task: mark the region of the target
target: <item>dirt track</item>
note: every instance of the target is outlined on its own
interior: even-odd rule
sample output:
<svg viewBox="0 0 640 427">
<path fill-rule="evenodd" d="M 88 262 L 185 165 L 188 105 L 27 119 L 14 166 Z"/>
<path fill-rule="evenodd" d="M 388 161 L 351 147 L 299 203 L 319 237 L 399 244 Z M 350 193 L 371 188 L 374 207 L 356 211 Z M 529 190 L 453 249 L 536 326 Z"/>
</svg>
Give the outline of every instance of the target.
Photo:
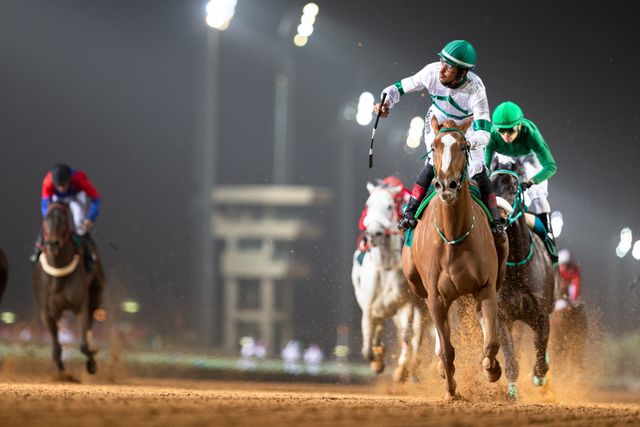
<svg viewBox="0 0 640 427">
<path fill-rule="evenodd" d="M 84 425 L 132 426 L 141 424 L 154 425 L 229 425 L 238 426 L 329 425 L 333 426 L 480 425 L 529 425 L 534 424 L 573 425 L 640 425 L 640 404 L 637 394 L 600 393 L 596 398 L 605 403 L 560 404 L 527 402 L 523 403 L 496 402 L 490 403 L 463 401 L 448 403 L 439 398 L 421 397 L 419 390 L 381 386 L 299 385 L 208 381 L 132 380 L 125 384 L 65 384 L 46 382 L 0 383 L 0 422 L 1 426 L 18 425 Z"/>
</svg>

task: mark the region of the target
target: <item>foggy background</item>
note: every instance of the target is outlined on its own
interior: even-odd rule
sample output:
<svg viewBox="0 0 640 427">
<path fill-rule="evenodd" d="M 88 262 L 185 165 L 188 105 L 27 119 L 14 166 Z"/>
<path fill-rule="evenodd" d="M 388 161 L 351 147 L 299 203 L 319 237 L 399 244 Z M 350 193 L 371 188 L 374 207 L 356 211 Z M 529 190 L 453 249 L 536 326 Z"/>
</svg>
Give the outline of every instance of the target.
<svg viewBox="0 0 640 427">
<path fill-rule="evenodd" d="M 274 181 L 274 83 L 276 75 L 286 70 L 293 81 L 292 131 L 286 184 L 321 186 L 333 190 L 333 202 L 316 213 L 325 235 L 305 249 L 313 271 L 296 289 L 296 338 L 319 342 L 327 349 L 335 344 L 335 326 L 346 320 L 357 338 L 360 314 L 350 284 L 351 253 L 357 234 L 357 221 L 367 196 L 366 181 L 396 173 L 410 189 L 423 161 L 424 147 L 411 151 L 404 144 L 411 117 L 424 115 L 430 102 L 426 94 L 406 94 L 387 120 L 381 120 L 376 137 L 374 169 L 366 168 L 372 123 L 365 127 L 344 118 L 343 110 L 367 90 L 377 97 L 383 88 L 437 60 L 437 52 L 451 39 L 471 40 L 478 53 L 476 72 L 485 83 L 491 108 L 508 99 L 517 102 L 541 130 L 558 164 L 558 173 L 550 181 L 550 204 L 564 214 L 564 227 L 557 245 L 568 248 L 582 266 L 583 294 L 588 305 L 601 307 L 603 324 L 612 331 L 634 330 L 640 317 L 640 286 L 631 289 L 631 283 L 640 273 L 640 263 L 629 254 L 621 259 L 614 254 L 622 227 L 631 227 L 635 242 L 640 236 L 638 173 L 640 129 L 637 23 L 629 2 L 615 1 L 593 5 L 578 1 L 544 2 L 317 1 L 320 10 L 307 45 L 298 49 L 291 41 L 305 1 L 239 0 L 230 29 L 220 33 L 212 80 L 217 87 L 215 181 L 221 184 L 268 184 Z M 117 244 L 117 252 L 97 236 L 108 277 L 107 288 L 114 303 L 127 296 L 141 302 L 138 321 L 155 334 L 184 338 L 186 330 L 196 330 L 199 315 L 194 308 L 200 294 L 193 277 L 198 268 L 194 230 L 200 173 L 197 153 L 202 133 L 209 32 L 214 31 L 204 23 L 206 0 L 74 0 L 4 0 L 0 2 L 0 196 L 0 244 L 10 262 L 10 278 L 0 309 L 15 311 L 19 319 L 36 318 L 29 256 L 40 222 L 40 185 L 51 165 L 60 161 L 85 171 L 103 196 L 97 231 Z"/>
</svg>

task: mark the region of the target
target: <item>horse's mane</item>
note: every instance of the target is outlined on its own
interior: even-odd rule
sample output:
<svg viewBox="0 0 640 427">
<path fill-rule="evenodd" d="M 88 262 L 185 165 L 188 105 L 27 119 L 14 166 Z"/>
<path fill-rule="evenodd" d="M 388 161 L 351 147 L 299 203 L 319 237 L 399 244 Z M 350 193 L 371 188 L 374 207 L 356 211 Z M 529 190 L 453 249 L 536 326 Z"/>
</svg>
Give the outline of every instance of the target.
<svg viewBox="0 0 640 427">
<path fill-rule="evenodd" d="M 449 119 L 445 119 L 441 124 L 441 127 L 446 128 L 458 128 L 458 125 L 453 120 Z"/>
</svg>

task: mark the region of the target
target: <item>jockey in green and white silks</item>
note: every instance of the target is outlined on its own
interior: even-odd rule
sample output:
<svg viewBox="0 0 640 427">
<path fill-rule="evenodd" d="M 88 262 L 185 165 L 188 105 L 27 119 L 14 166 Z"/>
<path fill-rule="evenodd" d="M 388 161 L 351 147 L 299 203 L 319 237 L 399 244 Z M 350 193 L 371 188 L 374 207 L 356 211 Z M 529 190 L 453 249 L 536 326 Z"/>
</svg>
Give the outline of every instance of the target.
<svg viewBox="0 0 640 427">
<path fill-rule="evenodd" d="M 505 156 L 521 163 L 524 170 L 525 180 L 520 184 L 525 189 L 528 200 L 529 211 L 539 218 L 546 230 L 546 236 L 540 236 L 555 244 L 551 227 L 550 214 L 551 209 L 548 200 L 548 180 L 557 172 L 557 166 L 548 146 L 538 128 L 532 121 L 525 118 L 522 109 L 515 103 L 508 101 L 497 106 L 493 113 L 493 127 L 490 140 L 485 153 L 485 163 L 489 169 L 495 154 Z M 555 251 L 550 251 L 553 262 L 557 262 L 557 256 Z"/>
<path fill-rule="evenodd" d="M 439 53 L 441 60 L 427 65 L 416 74 L 401 80 L 383 90 L 388 95 L 384 106 L 376 106 L 376 111 L 382 109 L 382 117 L 387 117 L 389 109 L 399 102 L 401 96 L 406 93 L 427 90 L 431 97 L 432 103 L 426 114 L 424 134 L 425 143 L 430 152 L 435 136 L 431 129 L 431 119 L 434 115 L 440 123 L 447 118 L 453 120 L 458 124 L 473 117 L 473 124 L 465 135 L 470 145 L 470 155 L 468 173 L 478 184 L 483 201 L 496 219 L 491 229 L 495 233 L 502 233 L 503 227 L 498 215 L 493 188 L 484 166 L 485 148 L 489 141 L 491 128 L 489 107 L 485 87 L 479 76 L 470 71 L 476 64 L 476 51 L 468 41 L 456 40 L 447 44 Z M 420 173 L 412 190 L 412 195 L 399 226 L 401 229 L 412 228 L 417 225 L 415 213 L 434 177 L 433 158 L 429 155 L 425 166 Z"/>
</svg>

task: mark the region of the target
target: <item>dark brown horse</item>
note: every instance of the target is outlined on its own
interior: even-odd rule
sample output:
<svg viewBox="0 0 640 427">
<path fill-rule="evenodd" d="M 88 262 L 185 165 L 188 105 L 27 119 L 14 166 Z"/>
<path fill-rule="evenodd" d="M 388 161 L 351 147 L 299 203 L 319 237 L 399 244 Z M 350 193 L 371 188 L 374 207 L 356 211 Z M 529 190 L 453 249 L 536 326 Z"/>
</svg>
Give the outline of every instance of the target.
<svg viewBox="0 0 640 427">
<path fill-rule="evenodd" d="M 517 381 L 519 373 L 519 367 L 512 335 L 512 326 L 515 321 L 522 321 L 533 330 L 536 358 L 532 379 L 534 386 L 543 386 L 546 381 L 546 374 L 549 368 L 546 356 L 550 329 L 549 315 L 553 307 L 554 289 L 554 267 L 541 238 L 530 230 L 527 217 L 532 224 L 536 218 L 525 212 L 524 197 L 520 185 L 515 163 L 501 164 L 494 162 L 494 170 L 492 178 L 501 211 L 505 212 L 507 223 L 507 234 L 509 241 L 509 252 L 505 279 L 498 294 L 499 308 L 499 328 L 502 350 L 505 357 L 505 371 L 508 381 L 510 399 L 517 398 Z"/>
<path fill-rule="evenodd" d="M 496 291 L 504 266 L 507 249 L 505 240 L 496 245 L 483 209 L 472 200 L 467 175 L 469 148 L 464 135 L 470 124 L 470 119 L 458 127 L 453 121 L 445 120 L 441 127 L 434 117 L 431 125 L 436 136 L 433 144 L 435 173 L 434 185 L 438 194 L 427 207 L 414 232 L 412 247 L 403 249 L 403 271 L 413 291 L 418 295 L 425 298 L 436 329 L 436 353 L 440 358 L 438 365 L 439 372 L 446 381 L 446 398 L 453 399 L 457 398 L 454 376 L 454 362 L 455 354 L 450 335 L 449 309 L 455 300 L 466 294 L 472 294 L 476 299 L 478 313 L 482 314 L 481 323 L 484 338 L 482 367 L 486 378 L 493 383 L 501 377 L 501 368 L 496 358 L 499 348 L 499 342 L 496 328 L 498 309 Z"/>
<path fill-rule="evenodd" d="M 52 203 L 43 221 L 42 229 L 44 245 L 43 251 L 35 268 L 34 277 L 34 285 L 39 306 L 41 318 L 51 334 L 53 349 L 53 358 L 58 369 L 59 376 L 64 379 L 72 379 L 65 374 L 62 359 L 62 350 L 58 337 L 58 323 L 64 311 L 69 310 L 74 313 L 79 324 L 81 343 L 80 350 L 87 358 L 86 369 L 92 375 L 98 370 L 94 357 L 96 352 L 91 345 L 91 330 L 94 312 L 100 304 L 104 280 L 103 270 L 99 258 L 91 272 L 86 269 L 84 248 L 79 250 L 73 241 L 73 224 L 70 210 L 66 205 L 59 203 Z"/>
<path fill-rule="evenodd" d="M 8 263 L 5 255 L 1 249 L 0 252 L 0 302 L 5 289 L 8 277 Z"/>
</svg>

